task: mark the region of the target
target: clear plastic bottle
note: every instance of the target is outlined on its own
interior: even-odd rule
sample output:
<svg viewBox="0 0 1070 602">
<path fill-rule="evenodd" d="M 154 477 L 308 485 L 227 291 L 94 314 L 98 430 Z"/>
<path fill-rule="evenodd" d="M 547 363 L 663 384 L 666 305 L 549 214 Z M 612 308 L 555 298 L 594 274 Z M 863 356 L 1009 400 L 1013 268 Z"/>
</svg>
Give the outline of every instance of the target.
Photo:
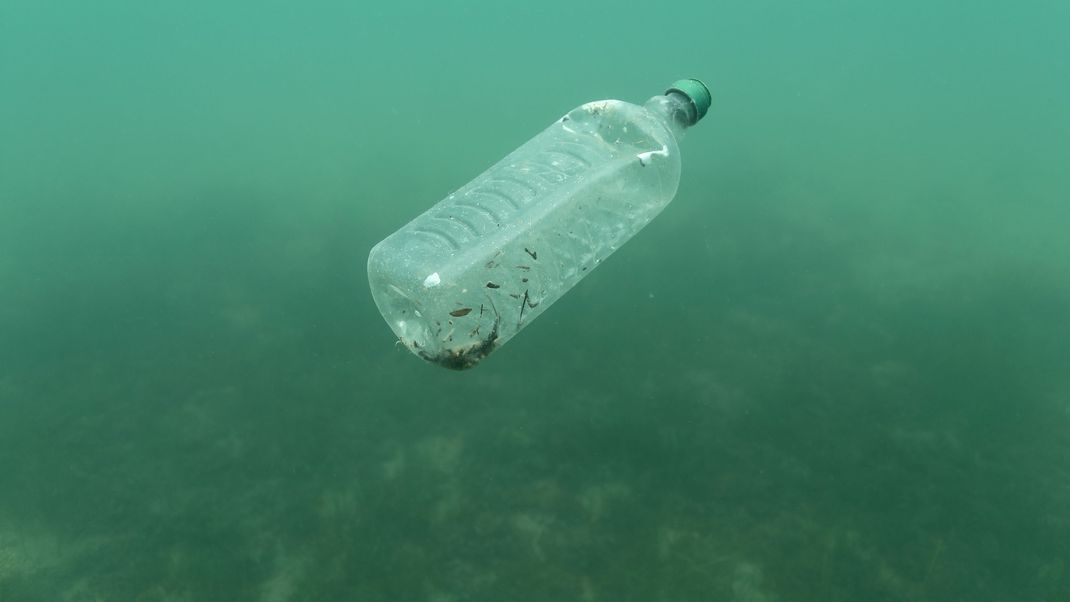
<svg viewBox="0 0 1070 602">
<path fill-rule="evenodd" d="M 700 120 L 712 102 L 708 88 L 697 79 L 677 80 L 663 95 L 655 96 L 641 106 L 615 100 L 592 101 L 574 109 L 491 168 L 376 245 L 369 255 L 368 270 L 372 295 L 382 315 L 403 344 L 423 359 L 453 369 L 468 369 L 505 343 L 648 223 L 670 202 L 677 190 L 681 166 L 677 143 L 684 130 Z"/>
</svg>

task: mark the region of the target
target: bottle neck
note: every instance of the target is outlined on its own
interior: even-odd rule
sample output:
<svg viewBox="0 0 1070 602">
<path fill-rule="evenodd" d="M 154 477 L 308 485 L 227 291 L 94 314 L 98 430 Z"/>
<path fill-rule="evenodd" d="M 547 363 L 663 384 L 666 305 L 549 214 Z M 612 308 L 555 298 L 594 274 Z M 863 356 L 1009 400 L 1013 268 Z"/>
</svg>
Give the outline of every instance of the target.
<svg viewBox="0 0 1070 602">
<path fill-rule="evenodd" d="M 668 128 L 676 139 L 680 139 L 686 129 L 697 121 L 696 109 L 692 101 L 686 96 L 678 92 L 671 91 L 663 95 L 654 96 L 645 103 L 644 107 L 659 118 Z"/>
</svg>

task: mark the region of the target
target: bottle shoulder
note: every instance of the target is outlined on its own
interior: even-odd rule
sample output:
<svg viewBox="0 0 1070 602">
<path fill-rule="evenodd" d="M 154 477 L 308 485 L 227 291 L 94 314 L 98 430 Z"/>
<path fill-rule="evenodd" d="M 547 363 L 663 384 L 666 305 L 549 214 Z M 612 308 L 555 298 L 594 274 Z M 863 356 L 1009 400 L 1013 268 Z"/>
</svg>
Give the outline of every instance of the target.
<svg viewBox="0 0 1070 602">
<path fill-rule="evenodd" d="M 588 102 L 572 110 L 560 119 L 561 128 L 574 133 L 590 135 L 624 149 L 633 150 L 637 153 L 663 150 L 676 152 L 677 146 L 676 140 L 670 128 L 659 116 L 646 107 L 628 102 L 610 99 Z"/>
</svg>

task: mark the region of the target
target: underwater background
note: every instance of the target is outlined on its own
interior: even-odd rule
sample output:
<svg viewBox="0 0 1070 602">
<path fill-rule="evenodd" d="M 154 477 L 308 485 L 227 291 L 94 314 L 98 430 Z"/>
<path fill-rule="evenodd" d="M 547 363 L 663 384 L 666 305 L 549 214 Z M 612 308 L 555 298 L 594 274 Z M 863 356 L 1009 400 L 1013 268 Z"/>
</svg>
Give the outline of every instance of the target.
<svg viewBox="0 0 1070 602">
<path fill-rule="evenodd" d="M 1070 595 L 1070 21 L 1068 2 L 598 2 L 78 2 L 6 0 L 0 4 L 0 602 L 75 601 L 734 601 L 1066 601 Z M 519 336 L 471 371 L 458 373 L 427 365 L 396 343 L 371 300 L 364 263 L 373 245 L 582 102 L 605 98 L 642 102 L 681 76 L 703 78 L 714 92 L 710 113 L 682 140 L 683 175 L 678 197 L 656 220 Z"/>
</svg>

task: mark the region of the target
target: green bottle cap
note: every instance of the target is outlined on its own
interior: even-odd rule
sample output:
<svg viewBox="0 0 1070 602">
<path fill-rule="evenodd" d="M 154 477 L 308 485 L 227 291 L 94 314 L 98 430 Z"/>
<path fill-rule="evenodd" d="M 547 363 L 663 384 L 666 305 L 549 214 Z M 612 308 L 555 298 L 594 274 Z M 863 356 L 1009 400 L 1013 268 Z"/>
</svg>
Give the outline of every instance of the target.
<svg viewBox="0 0 1070 602">
<path fill-rule="evenodd" d="M 683 95 L 689 99 L 695 109 L 695 117 L 691 125 L 698 122 L 707 113 L 712 101 L 712 97 L 708 87 L 702 81 L 692 78 L 676 80 L 666 91 L 665 94 L 675 92 Z"/>
</svg>

